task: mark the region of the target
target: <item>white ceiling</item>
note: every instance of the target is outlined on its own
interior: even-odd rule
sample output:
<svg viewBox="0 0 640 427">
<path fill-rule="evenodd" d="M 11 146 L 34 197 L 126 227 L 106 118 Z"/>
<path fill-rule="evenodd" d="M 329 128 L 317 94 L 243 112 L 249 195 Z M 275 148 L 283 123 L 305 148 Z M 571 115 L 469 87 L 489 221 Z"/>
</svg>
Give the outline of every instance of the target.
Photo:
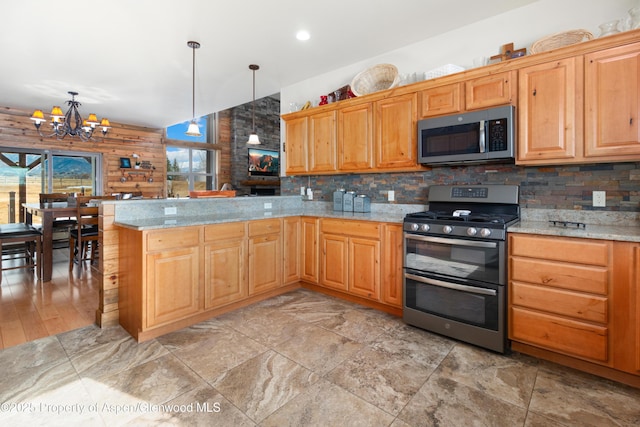
<svg viewBox="0 0 640 427">
<path fill-rule="evenodd" d="M 249 102 L 252 97 L 252 73 L 247 66 L 253 63 L 261 65 L 256 74 L 256 98 L 278 93 L 281 88 L 327 72 L 487 18 L 530 3 L 536 0 L 228 0 L 116 0 L 88 2 L 81 0 L 11 0 L 3 2 L 0 30 L 0 105 L 28 110 L 39 108 L 48 113 L 52 105 L 63 105 L 69 91 L 79 92 L 80 110 L 85 118 L 91 111 L 114 122 L 160 128 L 190 119 L 192 106 L 192 51 L 187 45 L 188 39 L 200 42 L 202 47 L 196 51 L 196 115 L 203 115 Z M 296 41 L 295 34 L 301 28 L 312 33 L 308 42 Z"/>
</svg>

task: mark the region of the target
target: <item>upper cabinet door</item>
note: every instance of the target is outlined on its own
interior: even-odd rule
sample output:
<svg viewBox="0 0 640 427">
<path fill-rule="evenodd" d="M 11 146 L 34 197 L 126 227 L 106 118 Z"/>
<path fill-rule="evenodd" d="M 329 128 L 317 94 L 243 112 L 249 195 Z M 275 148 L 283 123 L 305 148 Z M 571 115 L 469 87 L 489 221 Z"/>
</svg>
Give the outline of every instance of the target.
<svg viewBox="0 0 640 427">
<path fill-rule="evenodd" d="M 286 138 L 285 142 L 286 166 L 286 171 L 288 175 L 304 173 L 308 171 L 308 165 L 307 161 L 308 157 L 307 148 L 308 144 L 307 140 L 308 136 L 308 119 L 306 116 L 286 121 Z"/>
<path fill-rule="evenodd" d="M 582 156 L 582 58 L 574 57 L 523 68 L 519 70 L 518 149 L 517 159 L 520 164 L 533 163 L 566 163 Z"/>
<path fill-rule="evenodd" d="M 446 85 L 425 89 L 420 92 L 421 102 L 420 117 L 424 118 L 447 114 L 452 114 L 464 111 L 464 85 L 460 83 L 454 83 Z"/>
<path fill-rule="evenodd" d="M 350 171 L 367 170 L 373 168 L 373 154 L 372 103 L 365 103 L 338 110 L 338 169 L 341 171 Z"/>
<path fill-rule="evenodd" d="M 465 106 L 466 110 L 474 110 L 515 103 L 516 81 L 516 71 L 510 71 L 476 78 L 465 82 Z"/>
<path fill-rule="evenodd" d="M 375 102 L 375 139 L 376 161 L 375 167 L 383 169 L 404 168 L 417 168 L 417 96 L 416 92 L 380 100 Z"/>
<path fill-rule="evenodd" d="M 640 128 L 638 122 L 640 107 L 640 42 L 630 45 L 603 50 L 585 56 L 585 157 L 598 157 L 633 160 L 632 155 L 637 161 L 640 154 Z"/>
<path fill-rule="evenodd" d="M 327 111 L 309 116 L 309 146 L 310 150 L 309 157 L 309 172 L 327 172 L 336 170 L 336 111 Z"/>
</svg>

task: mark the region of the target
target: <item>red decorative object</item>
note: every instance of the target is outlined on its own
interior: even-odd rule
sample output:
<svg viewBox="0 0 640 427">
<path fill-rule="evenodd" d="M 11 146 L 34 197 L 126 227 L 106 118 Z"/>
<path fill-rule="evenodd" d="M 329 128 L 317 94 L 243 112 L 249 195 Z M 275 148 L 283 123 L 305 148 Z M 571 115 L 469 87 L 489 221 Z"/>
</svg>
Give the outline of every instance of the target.
<svg viewBox="0 0 640 427">
<path fill-rule="evenodd" d="M 319 105 L 324 105 L 328 104 L 328 96 L 324 95 L 321 95 L 320 98 L 321 99 Z"/>
</svg>

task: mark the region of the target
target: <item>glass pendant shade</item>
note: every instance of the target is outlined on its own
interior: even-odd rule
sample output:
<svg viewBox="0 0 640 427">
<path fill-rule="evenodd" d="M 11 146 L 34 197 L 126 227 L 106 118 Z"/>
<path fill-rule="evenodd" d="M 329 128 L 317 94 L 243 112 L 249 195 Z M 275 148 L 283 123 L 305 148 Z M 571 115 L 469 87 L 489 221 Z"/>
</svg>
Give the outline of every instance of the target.
<svg viewBox="0 0 640 427">
<path fill-rule="evenodd" d="M 247 142 L 247 144 L 258 145 L 260 144 L 259 138 L 257 134 L 255 133 L 251 133 Z"/>
<path fill-rule="evenodd" d="M 196 137 L 200 137 L 201 135 L 199 128 L 195 120 L 192 120 L 189 125 L 187 130 L 186 135 Z"/>
</svg>

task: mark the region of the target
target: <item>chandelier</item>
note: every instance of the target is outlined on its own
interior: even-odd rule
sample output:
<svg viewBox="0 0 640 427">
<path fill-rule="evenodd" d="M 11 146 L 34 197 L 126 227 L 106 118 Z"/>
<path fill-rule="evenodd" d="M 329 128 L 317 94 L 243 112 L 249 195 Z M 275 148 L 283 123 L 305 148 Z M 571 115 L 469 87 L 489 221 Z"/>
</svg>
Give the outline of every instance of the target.
<svg viewBox="0 0 640 427">
<path fill-rule="evenodd" d="M 75 98 L 78 92 L 68 91 L 72 98 L 66 102 L 69 108 L 65 114 L 59 106 L 53 106 L 51 113 L 51 125 L 54 131 L 49 134 L 43 134 L 40 129 L 40 125 L 46 121 L 42 110 L 35 110 L 31 117 L 39 134 L 44 137 L 55 137 L 62 140 L 66 135 L 77 136 L 84 141 L 92 140 L 93 133 L 97 125 L 101 127 L 103 138 L 111 127 L 108 119 L 104 118 L 99 122 L 94 113 L 91 113 L 87 119 L 83 120 L 77 108 L 81 105 Z"/>
</svg>

